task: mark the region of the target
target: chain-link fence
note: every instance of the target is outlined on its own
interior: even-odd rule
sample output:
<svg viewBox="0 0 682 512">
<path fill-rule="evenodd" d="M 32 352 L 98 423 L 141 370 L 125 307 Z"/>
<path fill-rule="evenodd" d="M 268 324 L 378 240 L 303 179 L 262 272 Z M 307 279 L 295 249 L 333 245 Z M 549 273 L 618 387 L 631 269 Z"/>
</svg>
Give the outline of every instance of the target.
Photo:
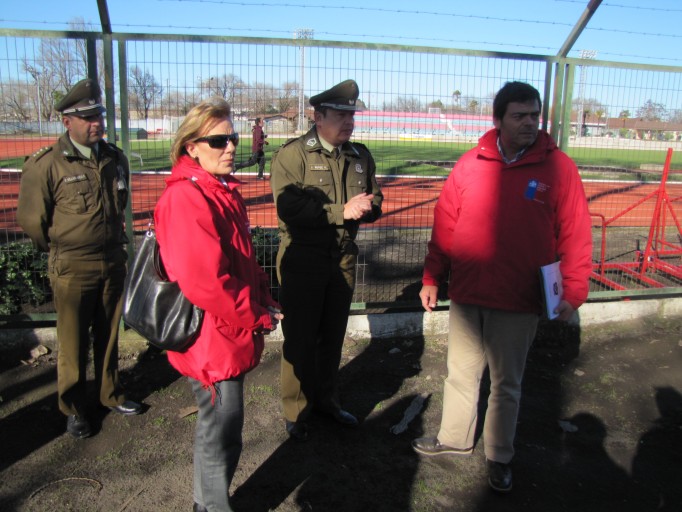
<svg viewBox="0 0 682 512">
<path fill-rule="evenodd" d="M 265 118 L 267 174 L 271 152 L 287 139 L 309 128 L 312 117 L 307 98 L 348 77 L 358 81 L 365 110 L 356 114 L 355 140 L 368 146 L 375 158 L 385 199 L 383 219 L 362 229 L 358 240 L 361 250 L 354 307 L 360 309 L 415 306 L 435 202 L 451 166 L 492 124 L 492 96 L 506 81 L 519 80 L 533 84 L 544 98 L 542 124 L 579 165 L 594 218 L 594 270 L 590 299 L 626 297 L 633 294 L 682 293 L 682 243 L 680 225 L 682 186 L 682 67 L 631 65 L 586 59 L 561 59 L 547 56 L 299 40 L 194 36 L 140 35 L 0 30 L 0 242 L 1 315 L 27 314 L 30 319 L 52 311 L 40 257 L 26 257 L 26 242 L 14 219 L 23 157 L 54 141 L 63 131 L 53 106 L 70 86 L 87 75 L 99 77 L 106 95 L 107 134 L 127 152 L 133 173 L 128 229 L 132 238 L 146 228 L 168 172 L 171 139 L 189 108 L 213 94 L 226 98 L 234 108 L 235 126 L 242 136 L 236 160 L 250 158 L 250 136 L 255 117 Z M 256 166 L 238 171 L 261 264 L 271 273 L 275 294 L 274 256 L 277 250 L 276 216 L 268 180 L 256 180 Z"/>
</svg>

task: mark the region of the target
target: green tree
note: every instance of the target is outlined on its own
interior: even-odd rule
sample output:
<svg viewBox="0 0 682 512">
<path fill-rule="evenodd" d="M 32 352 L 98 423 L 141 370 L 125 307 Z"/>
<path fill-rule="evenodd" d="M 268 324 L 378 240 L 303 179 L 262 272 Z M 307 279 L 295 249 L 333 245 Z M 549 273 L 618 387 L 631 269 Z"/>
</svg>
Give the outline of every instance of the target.
<svg viewBox="0 0 682 512">
<path fill-rule="evenodd" d="M 446 107 L 445 106 L 441 100 L 437 100 L 432 102 L 427 105 L 428 108 L 436 108 L 442 110 L 440 111 L 445 111 Z"/>
</svg>

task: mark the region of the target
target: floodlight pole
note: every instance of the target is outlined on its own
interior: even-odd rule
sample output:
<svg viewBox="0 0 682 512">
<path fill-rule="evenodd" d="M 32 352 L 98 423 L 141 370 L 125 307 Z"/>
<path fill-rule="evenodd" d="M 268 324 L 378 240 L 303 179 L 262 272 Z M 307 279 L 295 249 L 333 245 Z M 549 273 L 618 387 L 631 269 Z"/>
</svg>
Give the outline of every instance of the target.
<svg viewBox="0 0 682 512">
<path fill-rule="evenodd" d="M 580 101 L 578 114 L 577 115 L 577 120 L 578 126 L 576 132 L 576 138 L 582 137 L 584 108 L 585 99 L 584 94 L 584 88 L 587 75 L 587 71 L 584 65 L 580 65 L 579 92 Z M 598 50 L 580 50 L 580 59 L 595 59 Z"/>
<path fill-rule="evenodd" d="M 302 133 L 306 131 L 305 114 L 305 96 L 304 92 L 305 68 L 305 45 L 300 45 L 300 73 L 299 96 L 298 121 L 298 132 Z M 307 29 L 296 29 L 294 35 L 295 39 L 313 39 L 314 29 L 305 28 Z"/>
<path fill-rule="evenodd" d="M 39 134 L 42 138 L 43 133 L 42 130 L 42 122 L 41 101 L 40 76 L 43 74 L 32 66 L 26 65 L 26 70 L 30 73 L 34 80 L 37 88 L 37 106 L 38 114 Z"/>
</svg>

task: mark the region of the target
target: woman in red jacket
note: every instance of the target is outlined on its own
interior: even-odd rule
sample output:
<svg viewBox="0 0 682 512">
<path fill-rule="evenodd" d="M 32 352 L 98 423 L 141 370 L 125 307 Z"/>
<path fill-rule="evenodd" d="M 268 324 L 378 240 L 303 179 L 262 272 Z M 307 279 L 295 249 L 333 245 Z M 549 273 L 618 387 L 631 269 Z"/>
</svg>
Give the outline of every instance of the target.
<svg viewBox="0 0 682 512">
<path fill-rule="evenodd" d="M 189 112 L 179 129 L 171 150 L 172 173 L 155 209 L 154 216 L 161 256 L 170 280 L 177 281 L 186 298 L 205 311 L 201 332 L 194 344 L 184 352 L 168 352 L 169 362 L 190 380 L 199 408 L 194 449 L 194 511 L 230 511 L 229 486 L 241 454 L 243 419 L 243 376 L 259 363 L 264 344 L 264 335 L 275 329 L 282 316 L 279 305 L 269 294 L 269 279 L 256 260 L 244 201 L 238 190 L 240 182 L 232 176 L 238 134 L 234 131 L 229 104 L 219 97 L 200 103 Z"/>
</svg>

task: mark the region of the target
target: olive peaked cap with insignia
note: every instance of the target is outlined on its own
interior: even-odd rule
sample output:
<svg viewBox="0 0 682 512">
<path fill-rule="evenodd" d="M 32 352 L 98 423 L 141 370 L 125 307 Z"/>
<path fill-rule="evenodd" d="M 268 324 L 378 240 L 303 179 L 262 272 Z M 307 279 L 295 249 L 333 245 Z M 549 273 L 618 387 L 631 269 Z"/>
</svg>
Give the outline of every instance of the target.
<svg viewBox="0 0 682 512">
<path fill-rule="evenodd" d="M 363 109 L 355 105 L 359 96 L 359 88 L 357 84 L 354 80 L 350 79 L 342 82 L 325 91 L 322 92 L 310 98 L 310 104 L 314 107 L 325 107 L 337 110 L 350 111 L 357 111 Z"/>
<path fill-rule="evenodd" d="M 101 103 L 101 90 L 97 82 L 92 79 L 84 79 L 73 86 L 62 99 L 55 105 L 55 109 L 63 115 L 70 115 L 80 117 L 87 117 L 104 113 L 106 110 Z"/>
</svg>

